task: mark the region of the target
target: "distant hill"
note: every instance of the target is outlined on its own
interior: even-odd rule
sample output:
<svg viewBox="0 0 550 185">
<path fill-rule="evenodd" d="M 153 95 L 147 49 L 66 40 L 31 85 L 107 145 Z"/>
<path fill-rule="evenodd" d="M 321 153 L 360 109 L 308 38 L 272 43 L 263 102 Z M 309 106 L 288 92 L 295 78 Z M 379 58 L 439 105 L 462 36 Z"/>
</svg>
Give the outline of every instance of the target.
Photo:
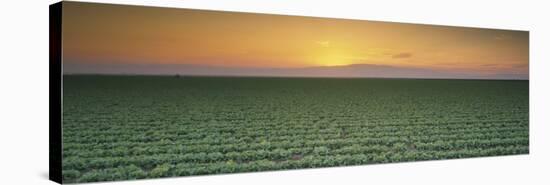
<svg viewBox="0 0 550 185">
<path fill-rule="evenodd" d="M 132 75 L 136 74 L 149 75 L 174 75 L 219 76 L 263 76 L 286 77 L 340 77 L 363 78 L 432 78 L 441 79 L 439 78 L 475 79 L 529 79 L 528 74 L 499 74 L 483 75 L 472 72 L 470 73 L 459 73 L 440 70 L 421 68 L 401 67 L 385 65 L 363 64 L 356 64 L 340 66 L 326 66 L 295 68 L 264 68 L 242 67 L 227 67 L 185 64 L 92 64 L 70 63 L 64 65 L 64 74 L 121 74 Z"/>
</svg>

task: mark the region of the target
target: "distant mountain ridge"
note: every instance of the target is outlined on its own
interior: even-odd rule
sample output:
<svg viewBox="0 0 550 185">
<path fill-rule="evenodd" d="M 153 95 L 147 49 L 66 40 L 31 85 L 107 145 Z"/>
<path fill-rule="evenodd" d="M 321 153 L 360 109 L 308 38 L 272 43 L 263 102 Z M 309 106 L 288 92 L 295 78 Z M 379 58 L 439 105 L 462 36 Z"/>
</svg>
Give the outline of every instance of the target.
<svg viewBox="0 0 550 185">
<path fill-rule="evenodd" d="M 525 80 L 529 78 L 528 74 L 500 74 L 482 75 L 475 73 L 458 73 L 440 70 L 421 68 L 391 66 L 387 65 L 363 64 L 355 64 L 339 66 L 325 66 L 294 68 L 271 68 L 249 67 L 230 67 L 212 66 L 189 64 L 97 64 L 69 63 L 63 65 L 64 74 L 114 74 L 137 75 L 176 75 L 203 76 L 262 76 L 285 77 L 338 77 L 361 78 L 417 78 L 440 79 L 503 79 Z"/>
</svg>

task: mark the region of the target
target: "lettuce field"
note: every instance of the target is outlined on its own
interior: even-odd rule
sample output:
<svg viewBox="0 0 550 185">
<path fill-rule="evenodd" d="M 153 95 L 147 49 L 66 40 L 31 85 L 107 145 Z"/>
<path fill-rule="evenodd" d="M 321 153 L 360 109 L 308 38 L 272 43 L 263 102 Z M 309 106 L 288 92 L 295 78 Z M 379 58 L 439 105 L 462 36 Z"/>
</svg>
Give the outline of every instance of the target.
<svg viewBox="0 0 550 185">
<path fill-rule="evenodd" d="M 63 183 L 117 180 L 277 170 L 356 165 L 521 154 L 529 154 L 529 81 L 515 80 L 448 80 L 304 78 L 202 77 L 76 75 L 63 75 Z"/>
</svg>

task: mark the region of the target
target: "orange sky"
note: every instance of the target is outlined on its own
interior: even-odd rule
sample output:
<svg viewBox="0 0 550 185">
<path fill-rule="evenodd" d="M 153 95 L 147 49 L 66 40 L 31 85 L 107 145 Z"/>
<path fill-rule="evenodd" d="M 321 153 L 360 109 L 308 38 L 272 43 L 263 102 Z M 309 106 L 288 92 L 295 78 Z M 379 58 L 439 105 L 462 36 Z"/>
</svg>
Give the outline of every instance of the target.
<svg viewBox="0 0 550 185">
<path fill-rule="evenodd" d="M 231 67 L 270 67 L 293 68 L 313 66 L 330 66 L 356 64 L 373 64 L 448 70 L 455 71 L 476 71 L 482 73 L 496 73 L 500 72 L 528 74 L 529 34 L 525 31 L 516 31 L 421 25 L 352 20 L 241 13 L 180 9 L 65 2 L 63 12 L 63 55 L 65 63 L 111 64 L 116 63 L 132 64 L 136 63 L 159 64 L 196 64 Z"/>
</svg>

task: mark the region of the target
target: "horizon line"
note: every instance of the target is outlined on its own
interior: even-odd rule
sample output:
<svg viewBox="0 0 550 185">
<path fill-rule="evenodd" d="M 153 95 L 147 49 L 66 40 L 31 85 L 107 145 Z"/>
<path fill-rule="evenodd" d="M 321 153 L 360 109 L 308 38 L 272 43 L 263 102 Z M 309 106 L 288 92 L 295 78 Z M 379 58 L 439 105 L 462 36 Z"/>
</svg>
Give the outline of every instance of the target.
<svg viewBox="0 0 550 185">
<path fill-rule="evenodd" d="M 199 77 L 210 78 L 293 78 L 306 79 L 310 78 L 317 79 L 375 79 L 387 79 L 418 80 L 463 80 L 496 81 L 529 81 L 529 79 L 514 79 L 512 78 L 508 79 L 486 78 L 424 78 L 402 77 L 363 77 L 327 76 L 277 76 L 275 75 L 271 76 L 267 75 L 263 76 L 257 75 L 196 75 L 174 74 L 118 74 L 96 73 L 69 73 L 67 74 L 62 74 L 62 76 L 114 76 L 137 77 L 141 76 L 156 77 L 162 77 L 185 78 L 195 78 Z"/>
</svg>

